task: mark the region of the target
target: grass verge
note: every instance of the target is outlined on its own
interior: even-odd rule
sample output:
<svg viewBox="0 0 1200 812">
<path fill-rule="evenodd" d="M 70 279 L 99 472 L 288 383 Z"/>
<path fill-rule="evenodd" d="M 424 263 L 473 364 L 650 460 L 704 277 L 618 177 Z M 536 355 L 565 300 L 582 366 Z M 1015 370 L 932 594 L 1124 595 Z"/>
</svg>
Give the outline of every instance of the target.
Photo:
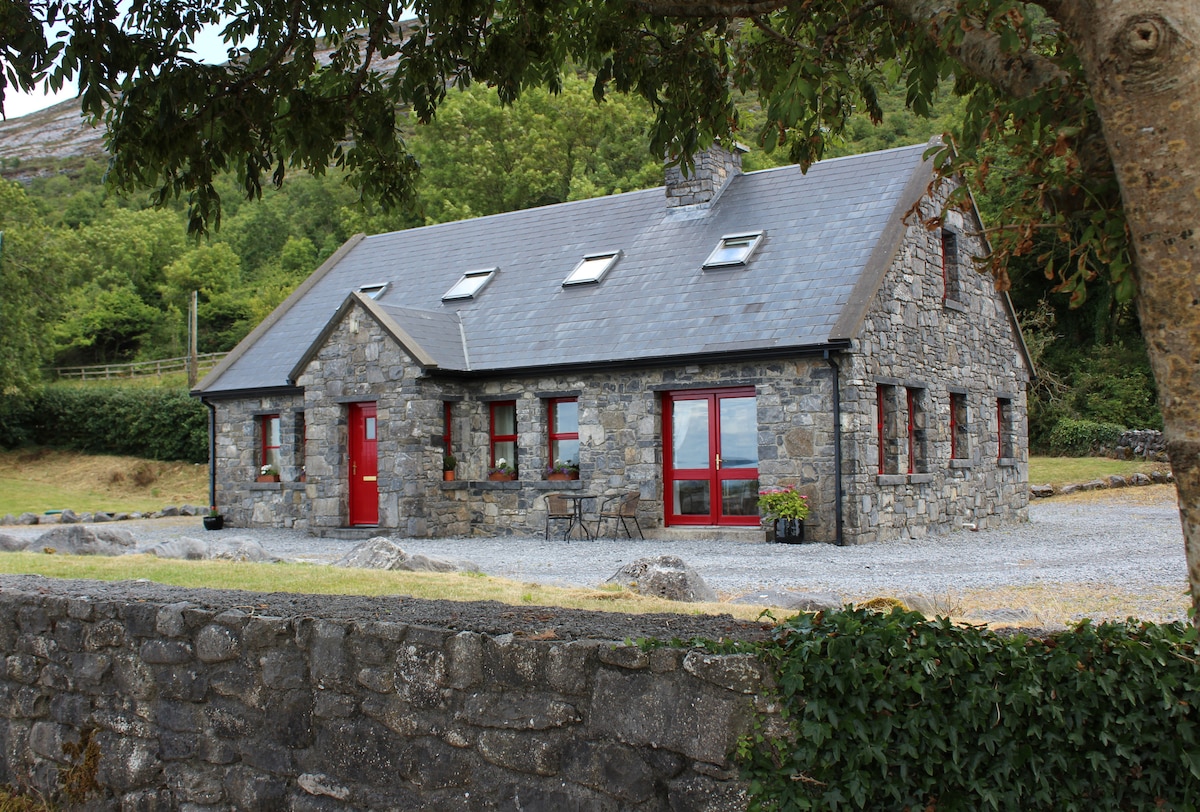
<svg viewBox="0 0 1200 812">
<path fill-rule="evenodd" d="M 763 608 L 737 604 L 686 604 L 640 595 L 621 588 L 566 588 L 520 582 L 473 573 L 416 573 L 342 568 L 316 564 L 290 563 L 264 564 L 217 561 L 178 561 L 143 555 L 130 555 L 117 557 L 47 555 L 39 553 L 7 553 L 0 556 L 0 574 L 37 574 L 53 578 L 117 581 L 135 577 L 157 583 L 185 587 L 310 594 L 327 594 L 377 596 L 403 596 L 435 600 L 472 601 L 492 600 L 516 606 L 526 605 L 549 606 L 621 613 L 728 614 L 747 620 L 757 619 Z M 795 611 L 773 610 L 774 617 L 781 620 Z"/>
</svg>

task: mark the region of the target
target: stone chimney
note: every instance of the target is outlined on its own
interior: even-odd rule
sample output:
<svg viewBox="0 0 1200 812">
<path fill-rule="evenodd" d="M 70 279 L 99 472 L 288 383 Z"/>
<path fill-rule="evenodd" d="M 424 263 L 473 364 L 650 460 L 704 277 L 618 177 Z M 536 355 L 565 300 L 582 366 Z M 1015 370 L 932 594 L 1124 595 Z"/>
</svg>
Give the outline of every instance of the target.
<svg viewBox="0 0 1200 812">
<path fill-rule="evenodd" d="M 718 142 L 714 142 L 708 149 L 695 155 L 693 168 L 688 176 L 684 176 L 682 165 L 677 164 L 666 168 L 666 192 L 668 208 L 674 208 L 709 203 L 717 197 L 731 178 L 742 173 L 741 155 L 749 150 L 736 142 L 731 152 Z"/>
</svg>

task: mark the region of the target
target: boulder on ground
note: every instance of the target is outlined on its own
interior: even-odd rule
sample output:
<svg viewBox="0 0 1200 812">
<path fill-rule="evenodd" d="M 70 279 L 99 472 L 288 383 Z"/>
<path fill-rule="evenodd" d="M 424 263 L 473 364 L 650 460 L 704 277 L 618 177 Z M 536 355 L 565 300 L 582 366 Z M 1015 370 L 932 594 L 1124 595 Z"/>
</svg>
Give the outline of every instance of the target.
<svg viewBox="0 0 1200 812">
<path fill-rule="evenodd" d="M 8 534 L 0 533 L 0 551 L 9 552 L 26 550 L 29 545 L 29 540 Z"/>
<path fill-rule="evenodd" d="M 17 518 L 16 523 L 19 525 L 36 525 L 38 522 L 38 515 L 31 512 L 24 512 Z"/>
<path fill-rule="evenodd" d="M 1137 486 L 1146 486 L 1152 484 L 1150 477 L 1143 473 L 1139 472 L 1132 475 L 1131 480 L 1131 484 Z"/>
<path fill-rule="evenodd" d="M 420 554 L 410 554 L 403 550 L 399 544 L 386 537 L 373 537 L 355 547 L 347 554 L 333 563 L 334 566 L 399 571 L 430 572 L 479 571 L 478 566 L 468 562 L 454 562 L 436 559 Z"/>
<path fill-rule="evenodd" d="M 180 537 L 142 548 L 137 552 L 164 558 L 191 560 L 218 560 L 257 563 L 275 563 L 281 560 L 269 552 L 257 541 L 244 537 L 233 536 L 210 541 L 187 537 Z"/>
<path fill-rule="evenodd" d="M 675 601 L 692 602 L 717 602 L 719 598 L 714 590 L 706 584 L 700 575 L 677 556 L 664 555 L 652 558 L 642 558 L 620 568 L 607 582 L 619 584 L 641 594 Z"/>
<path fill-rule="evenodd" d="M 70 509 L 64 509 L 61 513 L 59 519 L 61 524 L 76 524 L 82 522 L 82 517 Z"/>
<path fill-rule="evenodd" d="M 129 531 L 115 528 L 90 528 L 83 525 L 73 524 L 59 527 L 44 533 L 29 545 L 28 549 L 74 555 L 104 555 L 109 556 L 120 555 L 134 551 L 136 544 L 134 537 Z"/>
<path fill-rule="evenodd" d="M 17 518 L 11 514 L 6 514 L 2 517 L 0 517 L 0 525 L 13 525 L 17 523 Z"/>
<path fill-rule="evenodd" d="M 1041 485 L 1032 485 L 1030 488 L 1030 493 L 1033 498 L 1046 498 L 1054 495 L 1054 491 L 1053 486 L 1049 484 L 1043 484 Z"/>
<path fill-rule="evenodd" d="M 177 538 L 155 544 L 138 550 L 138 553 L 152 555 L 162 558 L 189 560 L 205 560 L 208 556 L 208 543 L 192 538 Z"/>
<path fill-rule="evenodd" d="M 835 593 L 818 593 L 765 590 L 741 596 L 732 600 L 732 603 L 774 607 L 809 612 L 838 610 L 844 604 Z"/>
<path fill-rule="evenodd" d="M 1128 481 L 1124 476 L 1116 474 L 1107 476 L 1107 480 L 1110 488 L 1123 488 L 1129 485 Z"/>
</svg>

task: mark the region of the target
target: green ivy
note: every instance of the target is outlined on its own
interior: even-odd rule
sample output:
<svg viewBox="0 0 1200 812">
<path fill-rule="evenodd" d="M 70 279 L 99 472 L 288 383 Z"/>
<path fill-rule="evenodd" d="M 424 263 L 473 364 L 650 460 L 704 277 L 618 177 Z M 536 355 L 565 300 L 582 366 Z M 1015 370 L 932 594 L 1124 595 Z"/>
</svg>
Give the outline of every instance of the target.
<svg viewBox="0 0 1200 812">
<path fill-rule="evenodd" d="M 769 810 L 1087 810 L 1195 810 L 1200 802 L 1200 656 L 1194 628 L 1185 624 L 1089 623 L 1044 639 L 999 635 L 982 627 L 964 627 L 897 609 L 888 614 L 849 608 L 839 612 L 799 616 L 784 624 L 760 652 L 775 671 L 786 734 L 761 719 L 755 733 L 744 738 L 737 754 L 751 787 L 752 809 Z"/>
<path fill-rule="evenodd" d="M 33 394 L 0 396 L 0 447 L 10 448 L 25 445 L 40 445 L 68 448 L 84 452 L 130 455 L 152 459 L 203 462 L 208 458 L 208 411 L 200 402 L 181 391 L 122 388 L 86 388 L 48 387 Z"/>
</svg>

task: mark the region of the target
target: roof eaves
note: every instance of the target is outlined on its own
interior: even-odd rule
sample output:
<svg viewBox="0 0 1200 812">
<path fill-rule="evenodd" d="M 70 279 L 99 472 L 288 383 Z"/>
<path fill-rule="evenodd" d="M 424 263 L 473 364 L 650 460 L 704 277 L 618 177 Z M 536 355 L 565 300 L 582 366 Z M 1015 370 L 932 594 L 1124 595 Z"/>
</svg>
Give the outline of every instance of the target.
<svg viewBox="0 0 1200 812">
<path fill-rule="evenodd" d="M 256 344 L 259 339 L 264 335 L 330 271 L 356 246 L 365 238 L 365 234 L 359 233 L 352 236 L 324 262 L 253 330 L 219 363 L 201 380 L 194 391 L 199 394 L 207 392 L 231 366 Z"/>
</svg>

